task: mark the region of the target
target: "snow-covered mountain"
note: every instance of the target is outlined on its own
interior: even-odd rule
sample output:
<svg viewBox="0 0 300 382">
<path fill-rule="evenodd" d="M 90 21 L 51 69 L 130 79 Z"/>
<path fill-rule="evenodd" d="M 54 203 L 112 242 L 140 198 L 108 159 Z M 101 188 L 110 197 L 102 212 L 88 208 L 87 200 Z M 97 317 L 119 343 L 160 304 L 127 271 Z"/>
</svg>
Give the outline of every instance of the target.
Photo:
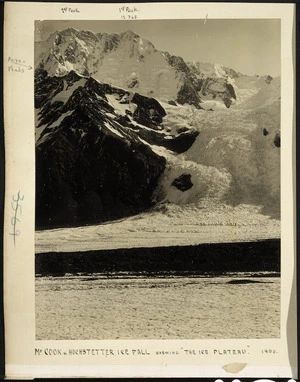
<svg viewBox="0 0 300 382">
<path fill-rule="evenodd" d="M 119 35 L 97 34 L 70 29 L 52 34 L 47 40 L 36 44 L 35 96 L 36 121 L 36 224 L 39 229 L 63 226 L 76 226 L 123 220 L 93 228 L 75 228 L 73 234 L 80 242 L 85 234 L 90 249 L 98 248 L 97 238 L 101 236 L 103 245 L 111 245 L 113 236 L 121 246 L 134 246 L 153 245 L 153 232 L 156 232 L 157 245 L 194 244 L 205 242 L 245 240 L 280 236 L 280 78 L 246 76 L 217 64 L 186 63 L 182 58 L 173 56 L 166 52 L 160 52 L 150 43 L 129 31 Z M 55 230 L 48 237 L 48 244 L 42 244 L 45 248 L 58 237 Z M 122 240 L 129 240 L 130 231 L 137 241 L 124 244 Z M 66 243 L 68 250 L 75 248 Z M 158 72 L 160 80 L 155 83 Z"/>
<path fill-rule="evenodd" d="M 152 43 L 130 31 L 119 34 L 95 34 L 85 31 L 78 31 L 71 28 L 51 35 L 46 41 L 36 43 L 35 49 L 37 53 L 35 59 L 36 67 L 40 67 L 47 71 L 49 75 L 55 75 L 62 76 L 73 70 L 81 75 L 88 75 L 100 81 L 127 89 L 133 89 L 144 95 L 161 98 L 167 100 L 177 100 L 179 92 L 182 102 L 188 102 L 195 105 L 199 104 L 200 98 L 194 88 L 186 72 L 175 68 L 171 65 L 164 54 L 156 49 Z"/>
<path fill-rule="evenodd" d="M 201 108 L 212 109 L 223 107 L 222 102 L 226 107 L 251 108 L 251 104 L 255 107 L 259 107 L 280 100 L 280 78 L 273 79 L 271 76 L 252 76 L 244 75 L 231 69 L 218 64 L 194 62 L 192 63 L 187 63 L 194 77 L 194 82 L 202 101 Z"/>
<path fill-rule="evenodd" d="M 131 89 L 143 95 L 161 99 L 163 101 L 175 101 L 181 104 L 190 104 L 199 108 L 214 109 L 220 107 L 242 104 L 261 90 L 268 87 L 273 89 L 272 78 L 268 76 L 247 76 L 218 64 L 201 63 L 197 62 L 189 63 L 182 58 L 157 50 L 152 43 L 130 31 L 119 34 L 95 33 L 88 31 L 79 31 L 72 28 L 53 33 L 46 41 L 35 42 L 35 67 L 45 69 L 50 76 L 63 76 L 73 70 L 79 75 L 91 76 L 97 80 L 103 82 L 126 89 Z"/>
</svg>

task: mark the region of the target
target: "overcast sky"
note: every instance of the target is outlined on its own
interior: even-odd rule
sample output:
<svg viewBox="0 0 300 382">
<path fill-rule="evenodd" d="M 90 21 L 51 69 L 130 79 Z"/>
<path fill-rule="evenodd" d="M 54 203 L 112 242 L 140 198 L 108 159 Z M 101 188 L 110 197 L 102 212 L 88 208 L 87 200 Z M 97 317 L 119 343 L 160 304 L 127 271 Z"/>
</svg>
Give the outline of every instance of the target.
<svg viewBox="0 0 300 382">
<path fill-rule="evenodd" d="M 280 51 L 280 19 L 207 19 L 205 24 L 202 18 L 197 20 L 159 20 L 109 21 L 67 21 L 63 20 L 57 21 L 44 21 L 36 22 L 36 29 L 35 40 L 45 40 L 50 34 L 57 30 L 61 30 L 71 27 L 81 30 L 89 30 L 95 33 L 118 33 L 128 30 L 132 30 L 140 36 L 152 42 L 158 50 L 167 51 L 174 55 L 181 56 L 186 61 L 194 61 L 218 63 L 245 74 L 252 74 L 276 76 L 280 75 L 281 62 Z"/>
</svg>

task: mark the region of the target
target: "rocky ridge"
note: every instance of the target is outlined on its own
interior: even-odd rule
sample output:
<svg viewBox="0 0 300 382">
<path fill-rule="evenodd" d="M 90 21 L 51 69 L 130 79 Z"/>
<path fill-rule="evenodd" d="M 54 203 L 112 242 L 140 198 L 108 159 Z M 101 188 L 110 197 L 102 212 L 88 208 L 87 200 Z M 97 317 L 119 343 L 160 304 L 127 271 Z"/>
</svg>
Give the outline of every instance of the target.
<svg viewBox="0 0 300 382">
<path fill-rule="evenodd" d="M 152 206 L 152 194 L 165 167 L 166 159 L 151 150 L 151 145 L 162 146 L 179 153 L 185 151 L 192 145 L 198 133 L 192 130 L 184 131 L 175 135 L 163 130 L 161 123 L 166 113 L 164 109 L 156 100 L 99 82 L 92 78 L 80 76 L 73 71 L 62 77 L 50 76 L 42 68 L 35 71 L 35 103 L 37 119 L 36 137 L 37 211 L 37 226 L 72 225 L 111 220 L 140 212 Z"/>
</svg>

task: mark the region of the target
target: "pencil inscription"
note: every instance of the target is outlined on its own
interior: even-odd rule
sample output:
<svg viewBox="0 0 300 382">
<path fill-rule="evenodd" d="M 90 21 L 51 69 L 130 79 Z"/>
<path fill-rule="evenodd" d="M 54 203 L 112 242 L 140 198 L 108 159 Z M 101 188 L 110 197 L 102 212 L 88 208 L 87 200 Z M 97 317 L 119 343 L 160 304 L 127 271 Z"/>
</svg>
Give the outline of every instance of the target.
<svg viewBox="0 0 300 382">
<path fill-rule="evenodd" d="M 61 8 L 62 13 L 79 13 L 81 12 L 77 9 L 79 8 L 62 7 L 64 8 Z"/>
<path fill-rule="evenodd" d="M 20 196 L 20 191 L 18 191 L 17 196 L 13 195 L 12 198 L 11 206 L 14 212 L 14 214 L 11 218 L 11 224 L 13 228 L 13 231 L 8 234 L 12 236 L 13 236 L 14 242 L 14 246 L 16 243 L 16 237 L 20 235 L 21 231 L 17 228 L 18 223 L 22 223 L 19 217 L 22 215 L 22 207 L 20 203 L 20 201 L 24 201 L 24 195 Z"/>
<path fill-rule="evenodd" d="M 9 64 L 8 69 L 9 72 L 16 72 L 23 73 L 27 70 L 31 70 L 33 69 L 32 66 L 27 64 L 25 60 L 9 56 L 7 61 L 8 61 Z"/>
<path fill-rule="evenodd" d="M 121 19 L 124 20 L 132 20 L 137 19 L 137 14 L 139 11 L 139 9 L 135 6 L 131 7 L 125 6 L 121 6 L 123 7 L 119 7 L 119 12 L 121 15 Z"/>
</svg>

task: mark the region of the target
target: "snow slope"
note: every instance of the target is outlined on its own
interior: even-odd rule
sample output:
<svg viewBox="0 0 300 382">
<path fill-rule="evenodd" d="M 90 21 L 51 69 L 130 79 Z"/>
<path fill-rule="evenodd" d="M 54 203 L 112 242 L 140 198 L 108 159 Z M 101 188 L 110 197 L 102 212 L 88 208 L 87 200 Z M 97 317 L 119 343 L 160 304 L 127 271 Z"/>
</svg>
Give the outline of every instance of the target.
<svg viewBox="0 0 300 382">
<path fill-rule="evenodd" d="M 195 245 L 203 243 L 234 242 L 259 240 L 280 237 L 280 222 L 260 213 L 261 207 L 242 205 L 235 207 L 231 207 L 227 205 L 203 206 L 202 207 L 190 205 L 184 207 L 172 204 L 160 206 L 157 211 L 147 212 L 129 218 L 100 225 L 37 231 L 35 235 L 37 253 L 50 252 L 65 252 L 123 248 L 135 248 L 185 245 Z"/>
<path fill-rule="evenodd" d="M 178 92 L 186 81 L 184 73 L 178 71 L 169 64 L 164 54 L 156 49 L 152 43 L 130 31 L 124 32 L 119 35 L 95 34 L 85 31 L 79 31 L 72 28 L 52 34 L 46 41 L 35 43 L 35 68 L 40 67 L 47 71 L 50 76 L 62 76 L 73 70 L 78 74 L 91 76 L 100 81 L 127 89 L 134 89 L 141 94 L 166 99 L 176 99 Z"/>
</svg>

